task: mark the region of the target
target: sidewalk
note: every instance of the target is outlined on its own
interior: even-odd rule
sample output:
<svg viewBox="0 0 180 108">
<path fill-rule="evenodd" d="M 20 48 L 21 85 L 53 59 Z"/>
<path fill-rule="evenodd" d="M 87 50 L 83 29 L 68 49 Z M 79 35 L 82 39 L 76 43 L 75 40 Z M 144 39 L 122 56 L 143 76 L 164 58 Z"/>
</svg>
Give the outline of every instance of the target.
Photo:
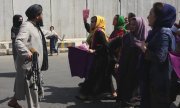
<svg viewBox="0 0 180 108">
<path fill-rule="evenodd" d="M 68 48 L 66 47 L 73 46 L 77 46 L 81 44 L 82 42 L 86 40 L 86 38 L 78 38 L 74 39 L 65 39 L 62 41 L 58 41 L 59 51 L 61 53 L 67 52 L 68 50 Z M 6 41 L 8 42 L 0 42 L 0 56 L 7 55 L 12 55 L 12 45 L 11 41 Z M 49 44 L 50 46 L 49 40 L 46 40 L 47 43 L 48 53 L 50 48 L 49 47 Z"/>
</svg>

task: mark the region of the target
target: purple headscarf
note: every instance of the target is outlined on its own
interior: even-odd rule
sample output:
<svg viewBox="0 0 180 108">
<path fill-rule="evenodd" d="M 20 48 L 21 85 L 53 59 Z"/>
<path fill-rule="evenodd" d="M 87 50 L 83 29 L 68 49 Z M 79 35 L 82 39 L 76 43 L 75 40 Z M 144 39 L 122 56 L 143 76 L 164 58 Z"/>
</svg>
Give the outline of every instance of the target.
<svg viewBox="0 0 180 108">
<path fill-rule="evenodd" d="M 149 34 L 146 41 L 147 42 L 152 39 L 155 33 L 163 27 L 170 28 L 172 27 L 175 22 L 176 18 L 176 9 L 172 6 L 168 4 L 164 4 L 162 10 L 160 12 L 162 13 L 157 16 L 155 17 L 157 17 L 156 21 L 152 30 Z"/>
<path fill-rule="evenodd" d="M 148 34 L 148 27 L 146 21 L 141 17 L 135 17 L 132 19 L 136 20 L 137 24 L 137 28 L 135 32 L 136 38 L 141 41 L 144 41 L 146 38 Z"/>
<path fill-rule="evenodd" d="M 156 16 L 157 17 L 156 21 L 155 26 L 160 27 L 164 27 L 171 28 L 174 23 L 176 19 L 176 11 L 175 7 L 171 6 L 173 5 L 168 4 L 164 4 L 164 5 L 161 11 L 159 12 L 162 13 Z"/>
</svg>

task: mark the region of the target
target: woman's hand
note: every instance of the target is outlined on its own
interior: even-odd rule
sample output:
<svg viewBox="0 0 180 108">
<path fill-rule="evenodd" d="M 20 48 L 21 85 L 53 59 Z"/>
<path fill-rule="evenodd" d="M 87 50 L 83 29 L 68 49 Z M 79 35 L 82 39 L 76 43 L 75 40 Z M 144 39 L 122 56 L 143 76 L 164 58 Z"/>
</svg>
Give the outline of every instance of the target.
<svg viewBox="0 0 180 108">
<path fill-rule="evenodd" d="M 85 9 L 84 11 L 83 9 L 83 18 L 84 22 L 87 22 L 87 20 L 89 16 L 89 9 Z"/>
<path fill-rule="evenodd" d="M 116 63 L 114 69 L 115 67 L 115 71 L 117 71 L 119 67 L 119 65 L 120 64 Z"/>
<path fill-rule="evenodd" d="M 141 50 L 145 53 L 147 49 L 147 46 L 145 42 L 142 44 Z"/>
<path fill-rule="evenodd" d="M 135 45 L 141 49 L 143 53 L 144 51 L 144 54 L 147 49 L 147 43 L 146 45 L 145 41 L 141 41 L 137 40 L 139 41 L 135 41 Z"/>
<path fill-rule="evenodd" d="M 90 54 L 91 53 L 95 53 L 95 50 L 91 49 L 89 49 Z"/>
</svg>

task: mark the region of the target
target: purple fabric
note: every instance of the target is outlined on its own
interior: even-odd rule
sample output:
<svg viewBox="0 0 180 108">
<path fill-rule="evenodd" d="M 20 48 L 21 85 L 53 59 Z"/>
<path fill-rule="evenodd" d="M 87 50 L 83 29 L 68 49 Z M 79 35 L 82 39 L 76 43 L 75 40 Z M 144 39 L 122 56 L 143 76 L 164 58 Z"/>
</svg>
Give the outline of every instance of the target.
<svg viewBox="0 0 180 108">
<path fill-rule="evenodd" d="M 89 72 L 93 62 L 94 56 L 94 55 L 84 50 L 80 49 L 76 47 L 70 47 L 67 49 L 69 49 L 68 53 L 69 61 L 70 68 L 72 77 L 75 76 L 77 76 L 81 78 L 87 78 Z"/>
<path fill-rule="evenodd" d="M 139 40 L 144 41 L 146 38 L 148 34 L 148 26 L 145 20 L 141 17 L 135 17 L 132 19 L 135 19 L 137 23 L 137 31 L 136 29 L 135 34 L 137 37 L 135 37 Z"/>
<path fill-rule="evenodd" d="M 174 70 L 179 78 L 180 78 L 180 54 L 179 53 L 171 52 L 169 54 L 171 62 L 172 65 Z"/>
</svg>

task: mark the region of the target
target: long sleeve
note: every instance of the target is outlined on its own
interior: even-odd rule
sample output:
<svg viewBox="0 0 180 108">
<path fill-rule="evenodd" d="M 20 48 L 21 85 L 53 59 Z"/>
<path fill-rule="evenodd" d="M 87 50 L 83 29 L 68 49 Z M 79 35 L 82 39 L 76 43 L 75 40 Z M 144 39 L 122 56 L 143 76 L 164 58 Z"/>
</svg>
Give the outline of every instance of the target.
<svg viewBox="0 0 180 108">
<path fill-rule="evenodd" d="M 42 29 L 41 29 L 45 37 L 48 37 L 54 35 L 59 35 L 55 32 L 52 32 L 48 30 Z"/>
<path fill-rule="evenodd" d="M 13 42 L 16 38 L 16 35 L 14 31 L 11 29 L 11 39 Z"/>
<path fill-rule="evenodd" d="M 122 37 L 118 37 L 109 42 L 108 47 L 109 45 L 110 53 L 112 53 L 117 49 L 122 47 L 122 42 L 123 38 Z"/>
<path fill-rule="evenodd" d="M 148 60 L 152 61 L 163 62 L 166 60 L 168 54 L 169 44 L 169 36 L 167 34 L 161 33 L 155 42 L 157 43 L 152 43 L 150 44 L 155 44 L 154 49 L 155 50 L 151 50 L 151 48 L 148 48 L 145 54 L 145 58 Z"/>
<path fill-rule="evenodd" d="M 11 37 L 12 41 L 16 42 L 15 41 L 17 34 L 18 36 L 19 30 L 21 28 L 12 27 L 11 30 Z"/>
<path fill-rule="evenodd" d="M 87 32 L 90 33 L 90 24 L 86 22 L 84 22 L 84 25 Z"/>
<path fill-rule="evenodd" d="M 27 26 L 28 26 L 27 23 L 26 23 L 22 24 L 22 25 L 18 35 L 17 36 L 16 41 L 15 39 L 15 44 L 17 52 L 20 57 L 25 60 L 30 52 L 28 47 L 27 46 L 31 47 L 30 46 L 28 43 L 30 40 L 31 42 L 31 38 L 29 34 L 29 30 Z"/>
</svg>

